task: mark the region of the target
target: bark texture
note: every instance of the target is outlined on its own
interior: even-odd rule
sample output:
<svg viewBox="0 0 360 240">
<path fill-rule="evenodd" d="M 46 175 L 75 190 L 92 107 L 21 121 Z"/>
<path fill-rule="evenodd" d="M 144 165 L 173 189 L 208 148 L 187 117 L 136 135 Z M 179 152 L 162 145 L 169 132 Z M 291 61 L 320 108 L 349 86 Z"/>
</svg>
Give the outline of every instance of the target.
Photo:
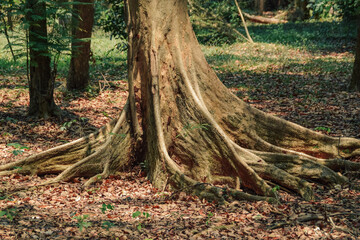
<svg viewBox="0 0 360 240">
<path fill-rule="evenodd" d="M 255 0 L 255 8 L 257 11 L 257 13 L 261 15 L 265 10 L 265 0 Z"/>
<path fill-rule="evenodd" d="M 309 19 L 310 15 L 310 11 L 307 7 L 308 4 L 308 0 L 295 0 L 294 3 L 294 8 L 291 14 L 292 21 L 293 20 L 302 20 Z"/>
<path fill-rule="evenodd" d="M 54 79 L 51 73 L 51 69 L 50 64 L 51 60 L 49 56 L 47 36 L 46 11 L 46 3 L 38 0 L 27 0 L 27 8 L 32 10 L 27 13 L 27 20 L 29 23 L 29 48 L 30 62 L 29 66 L 30 70 L 30 79 L 29 86 L 30 96 L 29 115 L 42 118 L 48 118 L 49 116 L 58 114 L 58 109 L 55 104 L 53 96 L 54 84 Z"/>
<path fill-rule="evenodd" d="M 355 59 L 352 76 L 349 87 L 350 92 L 351 91 L 360 91 L 360 27 L 358 27 L 357 42 L 355 55 Z M 359 23 L 360 25 L 360 21 L 359 19 Z M 360 17 L 359 18 L 360 20 Z"/>
<path fill-rule="evenodd" d="M 67 81 L 67 90 L 82 90 L 86 88 L 89 83 L 89 64 L 91 49 L 90 50 L 91 42 L 90 37 L 91 39 L 92 31 L 94 20 L 94 0 L 80 0 L 74 3 L 73 9 L 75 13 L 73 17 L 73 27 L 72 34 L 73 38 L 72 45 L 72 54 Z"/>
<path fill-rule="evenodd" d="M 113 122 L 101 129 L 99 133 L 47 151 L 18 162 L 0 166 L 1 174 L 8 174 L 16 171 L 42 174 L 60 172 L 59 176 L 50 182 L 55 182 L 77 176 L 92 176 L 86 184 L 87 185 L 112 173 L 138 159 L 145 162 L 149 179 L 157 187 L 162 188 L 167 185 L 199 196 L 211 200 L 220 201 L 236 199 L 259 200 L 275 200 L 276 194 L 267 182 L 269 181 L 297 192 L 306 199 L 313 199 L 312 187 L 306 179 L 331 184 L 345 183 L 347 179 L 336 171 L 343 169 L 359 171 L 360 165 L 342 159 L 360 154 L 360 140 L 349 138 L 334 138 L 323 135 L 252 108 L 232 94 L 219 80 L 206 61 L 194 34 L 188 17 L 186 0 L 134 0 L 127 3 L 129 42 L 128 55 L 129 99 L 117 122 Z M 250 189 L 257 194 L 252 195 L 242 192 L 244 188 Z M 21 166 L 21 169 L 11 170 L 16 166 Z"/>
</svg>

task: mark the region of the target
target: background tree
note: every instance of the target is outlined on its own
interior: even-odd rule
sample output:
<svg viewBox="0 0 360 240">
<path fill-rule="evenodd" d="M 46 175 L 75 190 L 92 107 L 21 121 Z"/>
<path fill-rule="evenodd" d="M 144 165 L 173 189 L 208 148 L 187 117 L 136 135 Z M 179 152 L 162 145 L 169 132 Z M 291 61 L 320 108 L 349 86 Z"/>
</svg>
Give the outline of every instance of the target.
<svg viewBox="0 0 360 240">
<path fill-rule="evenodd" d="M 7 40 L 9 49 L 12 55 L 14 62 L 16 62 L 16 57 L 14 51 L 12 47 L 12 42 L 11 44 L 9 35 L 8 30 L 8 28 L 11 32 L 13 29 L 13 25 L 11 12 L 12 6 L 14 3 L 13 1 L 9 1 L 7 2 L 1 2 L 0 5 L 0 33 L 3 32 Z M 7 20 L 6 21 L 5 16 L 7 16 Z"/>
<path fill-rule="evenodd" d="M 186 0 L 132 0 L 127 3 L 129 45 L 128 50 L 128 64 L 129 96 L 128 101 L 118 119 L 108 124 L 97 133 L 70 143 L 54 148 L 20 161 L 0 166 L 1 174 L 22 173 L 61 173 L 57 177 L 44 184 L 52 183 L 78 176 L 93 176 L 87 181 L 86 186 L 113 173 L 137 160 L 144 160 L 148 177 L 155 186 L 160 188 L 168 185 L 210 200 L 239 199 L 265 200 L 263 197 L 249 195 L 237 190 L 241 187 L 252 189 L 256 194 L 274 197 L 277 195 L 265 180 L 271 181 L 297 192 L 306 199 L 313 199 L 312 185 L 304 179 L 320 181 L 325 184 L 344 183 L 347 179 L 336 172 L 342 169 L 359 170 L 360 164 L 339 159 L 360 155 L 360 140 L 351 138 L 335 138 L 320 134 L 295 124 L 273 116 L 251 107 L 232 94 L 219 80 L 206 61 L 193 31 L 188 14 Z"/>
<path fill-rule="evenodd" d="M 37 117 L 46 118 L 50 116 L 58 114 L 58 109 L 54 101 L 53 95 L 54 87 L 54 77 L 51 72 L 49 47 L 47 35 L 47 25 L 46 2 L 41 0 L 27 0 L 26 5 L 27 12 L 26 19 L 29 26 L 29 35 L 28 40 L 30 61 L 29 65 L 30 75 L 29 88 L 30 96 L 29 115 Z"/>
<path fill-rule="evenodd" d="M 301 20 L 308 19 L 310 16 L 310 12 L 308 6 L 308 0 L 295 0 L 294 3 L 294 9 L 295 13 L 294 13 L 300 21 Z"/>
<path fill-rule="evenodd" d="M 82 90 L 86 88 L 89 83 L 89 64 L 91 49 L 91 40 L 92 30 L 94 22 L 94 0 L 81 0 L 75 2 L 73 6 L 74 10 L 72 20 L 73 18 L 73 28 L 72 33 L 73 37 L 71 47 L 71 58 L 68 76 L 67 81 L 67 89 L 72 90 Z"/>
<path fill-rule="evenodd" d="M 360 91 L 360 27 L 358 27 L 357 42 L 355 54 L 355 59 L 352 76 L 351 79 L 349 89 L 351 91 Z M 359 22 L 360 24 L 360 21 Z"/>
<path fill-rule="evenodd" d="M 265 10 L 265 6 L 266 4 L 265 0 L 255 0 L 255 8 L 257 12 L 257 13 L 261 15 Z"/>
</svg>

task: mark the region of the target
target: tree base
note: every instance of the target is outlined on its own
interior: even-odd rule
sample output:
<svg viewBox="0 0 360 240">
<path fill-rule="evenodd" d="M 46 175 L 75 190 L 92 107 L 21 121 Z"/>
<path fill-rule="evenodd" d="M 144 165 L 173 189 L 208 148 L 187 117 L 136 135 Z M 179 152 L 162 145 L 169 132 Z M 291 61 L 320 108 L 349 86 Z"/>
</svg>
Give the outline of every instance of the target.
<svg viewBox="0 0 360 240">
<path fill-rule="evenodd" d="M 85 186 L 103 178 L 136 161 L 143 161 L 149 178 L 153 185 L 161 189 L 169 183 L 173 188 L 197 195 L 210 201 L 222 202 L 235 199 L 276 201 L 277 195 L 268 182 L 279 185 L 298 193 L 306 200 L 314 199 L 312 187 L 308 180 L 330 185 L 346 183 L 347 179 L 336 171 L 345 169 L 359 172 L 360 164 L 342 160 L 360 154 L 360 140 L 351 138 L 334 138 L 326 136 L 270 115 L 251 107 L 232 94 L 219 80 L 207 63 L 193 33 L 187 11 L 186 1 L 164 0 L 153 0 L 128 2 L 129 30 L 128 64 L 129 68 L 129 96 L 128 101 L 118 120 L 107 125 L 97 133 L 68 144 L 54 148 L 21 161 L 5 165 L 0 167 L 0 174 L 11 174 L 17 166 L 16 172 L 34 174 L 61 173 L 57 177 L 45 184 L 53 183 L 79 176 L 90 177 Z M 238 190 L 245 187 L 254 191 L 256 195 L 245 194 Z"/>
</svg>

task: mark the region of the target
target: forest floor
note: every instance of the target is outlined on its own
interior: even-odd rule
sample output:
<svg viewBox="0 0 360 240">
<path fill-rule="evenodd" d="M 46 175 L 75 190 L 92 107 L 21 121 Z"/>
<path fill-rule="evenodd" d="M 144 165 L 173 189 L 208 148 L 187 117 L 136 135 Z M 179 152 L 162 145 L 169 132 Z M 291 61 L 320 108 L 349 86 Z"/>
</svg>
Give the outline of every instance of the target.
<svg viewBox="0 0 360 240">
<path fill-rule="evenodd" d="M 34 186 L 54 176 L 25 176 L 17 174 L 0 177 L 0 239 L 355 239 L 360 238 L 360 182 L 350 175 L 348 184 L 331 188 L 313 183 L 316 199 L 310 202 L 304 201 L 297 195 L 280 187 L 281 203 L 273 205 L 265 202 L 235 202 L 225 205 L 216 205 L 185 194 L 152 187 L 140 166 L 136 166 L 130 171 L 120 172 L 85 190 L 81 186 L 87 179 L 79 178 L 53 185 L 29 189 L 11 194 L 11 189 L 23 186 Z M 323 133 L 341 138 L 345 136 L 360 137 L 360 94 L 346 92 L 346 84 L 350 77 L 354 57 L 351 50 L 354 46 L 354 38 L 343 35 L 334 39 L 333 48 L 325 47 L 310 48 L 278 43 L 271 43 L 254 38 L 259 41 L 253 45 L 242 43 L 220 46 L 203 46 L 204 51 L 209 62 L 225 85 L 246 102 L 262 110 Z M 52 118 L 46 121 L 28 118 L 26 114 L 28 99 L 27 80 L 22 66 L 9 66 L 0 72 L 0 164 L 11 162 L 76 139 L 94 131 L 111 119 L 116 118 L 124 105 L 127 95 L 125 56 L 99 55 L 96 50 L 92 74 L 94 81 L 85 93 L 68 93 L 64 86 L 65 79 L 60 76 L 56 83 L 55 100 L 64 112 L 61 118 Z M 100 36 L 96 41 L 103 41 Z"/>
</svg>

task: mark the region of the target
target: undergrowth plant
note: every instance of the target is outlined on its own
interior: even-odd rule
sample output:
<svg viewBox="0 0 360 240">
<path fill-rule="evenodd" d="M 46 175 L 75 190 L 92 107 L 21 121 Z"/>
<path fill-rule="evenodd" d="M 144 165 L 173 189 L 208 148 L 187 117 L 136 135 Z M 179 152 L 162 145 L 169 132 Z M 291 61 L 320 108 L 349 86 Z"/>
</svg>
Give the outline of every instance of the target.
<svg viewBox="0 0 360 240">
<path fill-rule="evenodd" d="M 137 211 L 132 214 L 132 216 L 133 218 L 138 219 L 139 219 L 139 220 L 136 225 L 136 227 L 138 231 L 142 231 L 140 230 L 145 227 L 144 222 L 145 221 L 148 219 L 149 219 L 150 215 L 148 212 L 143 212 Z"/>
<path fill-rule="evenodd" d="M 114 206 L 110 204 L 107 204 L 103 203 L 100 209 L 103 214 L 105 214 L 107 210 L 113 210 L 114 208 Z M 104 229 L 108 230 L 112 227 L 116 225 L 115 224 L 107 220 L 105 221 L 103 221 L 101 227 Z"/>
<path fill-rule="evenodd" d="M 0 217 L 4 216 L 10 220 L 10 221 L 14 221 L 13 220 L 17 214 L 17 208 L 15 207 L 11 207 L 13 208 L 8 208 L 0 211 Z"/>
<path fill-rule="evenodd" d="M 13 152 L 11 153 L 16 156 L 18 155 L 22 155 L 24 152 L 24 150 L 28 150 L 30 148 L 26 146 L 19 143 L 8 143 L 7 146 L 12 147 L 16 150 L 11 151 Z"/>
<path fill-rule="evenodd" d="M 76 213 L 72 213 L 73 217 L 71 217 L 77 221 L 77 223 L 76 224 L 79 229 L 79 230 L 81 233 L 84 228 L 86 229 L 92 225 L 92 223 L 87 220 L 89 216 L 89 215 L 86 214 L 82 215 L 76 215 Z"/>
<path fill-rule="evenodd" d="M 215 215 L 211 212 L 208 212 L 207 215 L 206 225 L 208 225 L 211 221 L 211 220 L 214 216 Z"/>
</svg>

